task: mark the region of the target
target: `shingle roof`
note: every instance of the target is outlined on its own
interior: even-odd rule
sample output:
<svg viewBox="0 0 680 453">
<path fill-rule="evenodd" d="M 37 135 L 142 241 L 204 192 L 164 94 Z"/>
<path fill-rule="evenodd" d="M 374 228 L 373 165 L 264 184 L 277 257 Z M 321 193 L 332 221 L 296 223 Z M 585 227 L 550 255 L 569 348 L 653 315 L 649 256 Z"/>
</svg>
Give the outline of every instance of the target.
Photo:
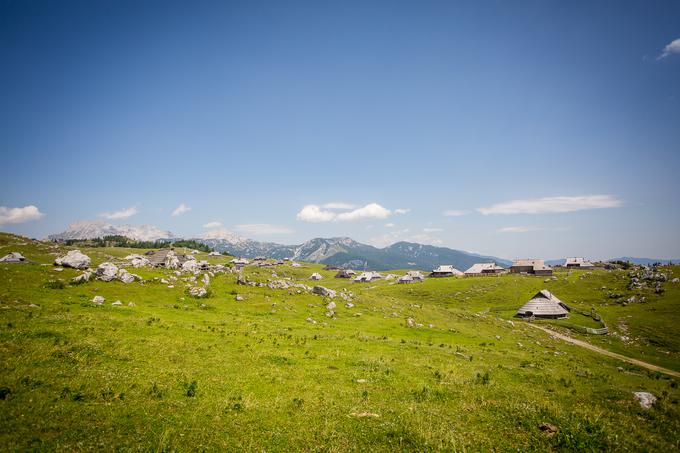
<svg viewBox="0 0 680 453">
<path fill-rule="evenodd" d="M 480 274 L 485 270 L 489 271 L 498 270 L 505 270 L 501 267 L 494 263 L 476 263 L 467 270 L 466 269 L 465 274 Z"/>
<path fill-rule="evenodd" d="M 544 289 L 540 291 L 531 299 L 521 307 L 518 310 L 517 314 L 521 316 L 526 316 L 529 312 L 535 316 L 566 316 L 568 311 L 560 300 L 547 290 Z"/>
<path fill-rule="evenodd" d="M 463 273 L 452 265 L 440 265 L 435 269 L 431 272 L 438 273 L 451 273 L 455 275 L 462 275 Z"/>
</svg>

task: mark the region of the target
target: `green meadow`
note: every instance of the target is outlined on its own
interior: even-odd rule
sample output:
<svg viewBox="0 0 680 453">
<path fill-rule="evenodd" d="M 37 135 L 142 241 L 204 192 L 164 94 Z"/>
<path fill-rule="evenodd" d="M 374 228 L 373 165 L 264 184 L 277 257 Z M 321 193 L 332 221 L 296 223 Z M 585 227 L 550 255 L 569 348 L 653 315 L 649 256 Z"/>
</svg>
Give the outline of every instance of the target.
<svg viewBox="0 0 680 453">
<path fill-rule="evenodd" d="M 0 264 L 0 449 L 7 451 L 237 451 L 602 451 L 679 451 L 680 445 L 679 379 L 617 360 L 555 338 L 514 317 L 516 310 L 540 289 L 546 288 L 575 309 L 599 313 L 612 332 L 604 336 L 579 334 L 560 321 L 539 323 L 611 351 L 680 372 L 680 284 L 669 281 L 680 274 L 680 266 L 663 267 L 669 278 L 662 293 L 629 290 L 627 270 L 557 271 L 555 279 L 514 275 L 496 277 L 428 279 L 424 282 L 400 286 L 391 281 L 360 284 L 333 278 L 335 272 L 314 264 L 265 268 L 245 267 L 242 272 L 253 283 L 284 279 L 313 286 L 308 276 L 317 271 L 325 278 L 316 284 L 353 293 L 351 309 L 337 296 L 334 316 L 327 316 L 329 299 L 300 290 L 237 285 L 235 272 L 220 273 L 211 278 L 209 298 L 189 297 L 182 275 L 171 289 L 159 280 L 174 275 L 169 269 L 127 268 L 144 279 L 133 283 L 92 281 L 74 286 L 68 281 L 82 272 L 67 268 L 58 273 L 51 263 L 68 248 L 0 233 L 0 257 L 14 250 L 26 255 L 31 264 Z M 123 262 L 124 256 L 146 250 L 118 248 L 80 249 L 92 259 L 92 268 L 105 261 Z M 641 391 L 653 393 L 658 400 L 650 410 L 642 409 L 632 393 Z M 626 297 L 644 294 L 645 302 L 625 305 L 607 295 L 613 292 Z M 592 319 L 573 313 L 567 322 L 592 327 Z M 203 252 L 195 257 L 228 266 L 231 257 L 209 257 Z M 538 429 L 542 422 L 556 426 L 555 434 Z M 96 294 L 106 298 L 102 306 L 90 302 Z M 407 327 L 408 317 L 423 327 Z"/>
</svg>

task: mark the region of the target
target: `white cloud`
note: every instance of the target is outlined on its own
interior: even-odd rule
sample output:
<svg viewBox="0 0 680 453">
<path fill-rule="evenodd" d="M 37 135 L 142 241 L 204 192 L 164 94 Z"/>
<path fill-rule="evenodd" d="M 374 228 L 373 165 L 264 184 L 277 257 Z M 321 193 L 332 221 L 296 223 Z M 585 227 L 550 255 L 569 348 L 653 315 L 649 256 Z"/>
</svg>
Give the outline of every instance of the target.
<svg viewBox="0 0 680 453">
<path fill-rule="evenodd" d="M 9 224 L 17 224 L 40 219 L 44 216 L 35 205 L 29 205 L 24 207 L 10 208 L 4 206 L 0 206 L 0 225 Z"/>
<path fill-rule="evenodd" d="M 128 208 L 113 212 L 106 212 L 99 214 L 100 217 L 111 220 L 122 219 L 126 219 L 135 215 L 139 212 L 138 208 L 133 206 Z"/>
<path fill-rule="evenodd" d="M 667 57 L 671 55 L 672 54 L 680 54 L 680 38 L 674 40 L 664 47 L 663 51 L 662 52 L 657 59 L 659 60 Z"/>
<path fill-rule="evenodd" d="M 340 202 L 331 202 L 323 205 L 321 207 L 325 209 L 342 210 L 348 210 L 355 209 L 356 205 L 348 203 Z"/>
<path fill-rule="evenodd" d="M 394 214 L 401 215 L 403 215 L 408 213 L 412 210 L 409 208 L 398 208 L 394 210 Z"/>
<path fill-rule="evenodd" d="M 442 244 L 442 240 L 436 237 L 426 234 L 409 234 L 409 229 L 402 229 L 388 232 L 388 233 L 370 239 L 369 243 L 377 247 L 385 247 L 400 241 L 413 242 L 429 245 L 438 245 Z"/>
<path fill-rule="evenodd" d="M 284 226 L 280 226 L 268 224 L 241 224 L 234 227 L 235 230 L 242 232 L 248 235 L 261 235 L 284 234 L 292 234 L 294 231 Z"/>
<path fill-rule="evenodd" d="M 232 232 L 224 228 L 217 228 L 205 232 L 202 239 L 223 239 L 233 243 L 240 243 L 244 241 L 244 240 Z"/>
<path fill-rule="evenodd" d="M 562 213 L 593 209 L 612 208 L 619 207 L 623 205 L 622 201 L 610 195 L 588 195 L 584 196 L 572 196 L 546 197 L 537 199 L 517 200 L 493 205 L 486 207 L 479 208 L 476 210 L 485 215 L 496 214 L 531 214 L 554 213 Z"/>
<path fill-rule="evenodd" d="M 182 203 L 172 212 L 171 216 L 178 216 L 190 211 L 191 209 L 189 206 L 184 203 Z"/>
<path fill-rule="evenodd" d="M 465 216 L 468 212 L 467 211 L 459 210 L 446 210 L 442 213 L 444 216 L 451 217 Z"/>
<path fill-rule="evenodd" d="M 436 232 L 440 232 L 445 231 L 441 228 L 431 227 L 425 227 L 427 228 L 423 228 L 423 232 L 428 233 Z"/>
<path fill-rule="evenodd" d="M 366 219 L 383 219 L 391 216 L 391 211 L 375 203 L 371 203 L 365 206 L 345 212 L 337 213 L 329 210 L 325 210 L 322 206 L 314 205 L 307 205 L 303 207 L 297 215 L 298 220 L 309 222 L 351 221 Z"/>
<path fill-rule="evenodd" d="M 522 233 L 542 231 L 566 231 L 570 229 L 567 227 L 562 227 L 550 228 L 546 227 L 526 226 L 514 226 L 510 227 L 504 227 L 497 230 L 497 232 L 502 233 Z"/>
<path fill-rule="evenodd" d="M 336 213 L 329 211 L 325 211 L 321 209 L 318 205 L 305 205 L 297 215 L 297 219 L 302 221 L 309 222 L 326 222 L 334 220 L 336 217 Z"/>
<path fill-rule="evenodd" d="M 338 214 L 337 219 L 341 221 L 351 221 L 371 218 L 382 219 L 389 217 L 391 213 L 389 210 L 376 203 L 371 203 L 363 207 L 351 211 Z"/>
<path fill-rule="evenodd" d="M 386 223 L 384 226 L 388 228 L 392 228 L 395 227 L 395 224 L 390 222 L 391 223 Z"/>
<path fill-rule="evenodd" d="M 215 221 L 204 224 L 203 227 L 206 229 L 213 229 L 218 228 L 222 226 L 222 223 L 218 221 Z"/>
</svg>

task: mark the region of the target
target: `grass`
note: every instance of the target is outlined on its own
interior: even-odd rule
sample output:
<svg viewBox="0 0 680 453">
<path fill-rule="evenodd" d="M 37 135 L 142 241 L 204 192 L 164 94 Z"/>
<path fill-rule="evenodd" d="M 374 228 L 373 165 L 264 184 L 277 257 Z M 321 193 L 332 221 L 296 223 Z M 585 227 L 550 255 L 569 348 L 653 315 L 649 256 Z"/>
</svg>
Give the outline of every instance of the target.
<svg viewBox="0 0 680 453">
<path fill-rule="evenodd" d="M 324 297 L 289 290 L 237 285 L 234 273 L 216 274 L 210 281 L 211 296 L 202 300 L 188 297 L 181 279 L 172 288 L 152 279 L 172 276 L 170 270 L 134 269 L 145 281 L 132 283 L 94 281 L 76 286 L 67 284 L 79 271 L 55 272 L 50 264 L 64 248 L 0 233 L 0 255 L 17 250 L 35 263 L 30 265 L 0 265 L 0 443 L 3 450 L 149 450 L 386 451 L 573 450 L 674 451 L 680 446 L 680 392 L 674 379 L 630 365 L 560 342 L 512 317 L 518 307 L 543 287 L 581 311 L 596 310 L 615 334 L 597 338 L 565 330 L 600 347 L 680 371 L 680 341 L 677 337 L 680 285 L 668 282 L 662 295 L 644 293 L 648 302 L 624 306 L 605 296 L 609 290 L 629 296 L 625 271 L 558 271 L 556 280 L 510 275 L 494 278 L 433 279 L 408 286 L 385 283 L 354 284 L 319 266 L 262 268 L 247 267 L 244 271 L 250 281 L 266 282 L 273 274 L 312 286 L 308 278 L 315 271 L 325 276 L 320 285 L 354 292 L 353 309 L 336 297 L 336 317 L 327 318 Z M 117 261 L 140 249 L 82 249 L 96 264 L 108 260 Z M 650 391 L 660 399 L 652 409 L 645 412 L 631 396 L 634 391 Z M 559 431 L 551 438 L 537 428 L 543 421 L 557 426 Z M 229 258 L 197 255 L 214 263 L 227 263 Z M 576 314 L 569 321 L 585 325 L 590 319 Z M 107 299 L 101 307 L 89 302 L 97 294 Z M 425 325 L 421 328 L 407 328 L 407 317 Z M 110 306 L 115 299 L 124 302 L 122 307 Z M 665 269 L 678 275 L 678 266 Z"/>
</svg>

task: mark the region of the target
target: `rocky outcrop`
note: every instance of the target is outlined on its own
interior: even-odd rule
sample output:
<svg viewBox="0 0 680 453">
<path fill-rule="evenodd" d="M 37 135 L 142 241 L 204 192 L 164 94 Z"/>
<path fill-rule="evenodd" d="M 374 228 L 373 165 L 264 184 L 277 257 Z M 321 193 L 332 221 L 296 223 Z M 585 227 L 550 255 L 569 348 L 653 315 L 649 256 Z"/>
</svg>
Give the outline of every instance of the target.
<svg viewBox="0 0 680 453">
<path fill-rule="evenodd" d="M 117 277 L 121 282 L 126 283 L 131 283 L 137 280 L 141 280 L 141 277 L 135 274 L 133 274 L 122 268 L 118 270 Z"/>
<path fill-rule="evenodd" d="M 319 285 L 312 287 L 312 293 L 326 297 L 328 297 L 332 298 L 336 297 L 336 291 L 327 288 Z"/>
<path fill-rule="evenodd" d="M 150 262 L 145 256 L 137 254 L 132 254 L 125 257 L 126 260 L 130 261 L 130 263 L 133 267 L 138 268 L 147 266 L 151 263 Z"/>
<path fill-rule="evenodd" d="M 78 269 L 84 269 L 90 266 L 91 260 L 88 256 L 82 253 L 78 250 L 71 250 L 64 256 L 57 258 L 54 263 L 59 266 L 68 267 Z"/>
<path fill-rule="evenodd" d="M 107 282 L 114 280 L 118 277 L 118 267 L 114 264 L 110 262 L 104 262 L 99 265 L 96 270 L 97 279 Z"/>
<path fill-rule="evenodd" d="M 89 281 L 92 277 L 94 275 L 92 271 L 86 270 L 86 271 L 79 275 L 71 279 L 71 283 L 74 284 L 81 284 Z"/>
</svg>

